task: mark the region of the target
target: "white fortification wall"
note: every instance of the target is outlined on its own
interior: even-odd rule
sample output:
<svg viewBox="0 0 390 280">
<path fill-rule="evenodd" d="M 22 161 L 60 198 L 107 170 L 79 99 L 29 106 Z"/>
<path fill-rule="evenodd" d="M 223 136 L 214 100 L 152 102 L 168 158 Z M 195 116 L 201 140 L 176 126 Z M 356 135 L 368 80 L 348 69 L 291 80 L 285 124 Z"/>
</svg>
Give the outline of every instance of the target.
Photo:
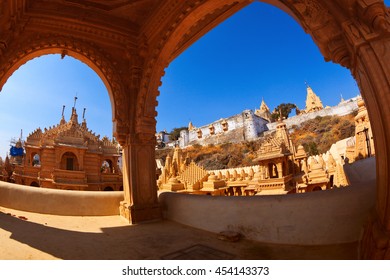
<svg viewBox="0 0 390 280">
<path fill-rule="evenodd" d="M 354 111 L 358 110 L 357 97 L 344 101 L 335 106 L 325 108 L 322 110 L 315 112 L 294 116 L 284 120 L 288 128 L 292 128 L 294 126 L 300 126 L 300 124 L 311 119 L 313 119 L 318 116 L 322 117 L 327 116 L 331 116 L 335 115 L 340 116 L 348 115 Z M 271 131 L 276 129 L 277 122 L 267 123 L 267 129 Z"/>
<path fill-rule="evenodd" d="M 185 147 L 189 145 L 199 144 L 202 145 L 217 144 L 229 142 L 235 142 L 248 141 L 256 139 L 266 130 L 268 121 L 260 117 L 256 116 L 252 110 L 244 110 L 243 112 L 228 118 L 221 119 L 212 123 L 200 127 L 196 127 L 190 131 L 183 130 L 180 134 L 179 143 L 179 147 Z M 222 123 L 224 120 L 227 124 L 227 130 L 223 131 Z M 211 134 L 209 127 L 212 125 L 214 128 L 214 134 Z M 198 131 L 201 130 L 201 137 L 198 136 Z"/>
<path fill-rule="evenodd" d="M 275 130 L 277 125 L 277 122 L 270 123 L 266 120 L 254 114 L 253 110 L 244 110 L 243 112 L 232 117 L 221 119 L 209 124 L 195 128 L 190 131 L 183 130 L 180 134 L 179 142 L 179 146 L 183 148 L 190 145 L 198 144 L 203 145 L 229 143 L 235 143 L 245 141 L 252 141 L 262 136 L 263 132 L 271 132 Z M 346 115 L 358 110 L 357 100 L 358 96 L 354 98 L 344 101 L 333 107 L 328 107 L 316 112 L 304 114 L 298 116 L 294 116 L 284 120 L 288 128 L 292 128 L 294 126 L 300 126 L 300 124 L 308 120 L 316 118 L 318 116 L 322 117 L 335 115 L 340 116 Z M 223 120 L 227 122 L 228 129 L 225 132 L 222 127 Z M 209 127 L 210 125 L 214 126 L 215 133 L 211 135 Z M 198 136 L 198 130 L 202 131 L 200 139 Z"/>
</svg>

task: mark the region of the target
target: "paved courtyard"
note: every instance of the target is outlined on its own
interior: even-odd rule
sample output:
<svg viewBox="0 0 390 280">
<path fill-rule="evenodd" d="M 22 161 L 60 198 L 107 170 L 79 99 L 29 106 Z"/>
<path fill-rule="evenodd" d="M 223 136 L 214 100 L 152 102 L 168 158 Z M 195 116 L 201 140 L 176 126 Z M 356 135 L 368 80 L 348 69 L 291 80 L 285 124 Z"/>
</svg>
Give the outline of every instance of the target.
<svg viewBox="0 0 390 280">
<path fill-rule="evenodd" d="M 357 259 L 357 243 L 326 246 L 299 246 L 264 244 L 243 239 L 237 242 L 224 241 L 219 239 L 217 234 L 199 230 L 166 220 L 137 225 L 128 225 L 124 219 L 118 216 L 80 217 L 47 215 L 20 211 L 0 207 L 0 259 L 24 260 L 33 259 L 43 260 L 50 259 L 84 260 L 110 260 L 179 259 L 316 259 Z"/>
</svg>

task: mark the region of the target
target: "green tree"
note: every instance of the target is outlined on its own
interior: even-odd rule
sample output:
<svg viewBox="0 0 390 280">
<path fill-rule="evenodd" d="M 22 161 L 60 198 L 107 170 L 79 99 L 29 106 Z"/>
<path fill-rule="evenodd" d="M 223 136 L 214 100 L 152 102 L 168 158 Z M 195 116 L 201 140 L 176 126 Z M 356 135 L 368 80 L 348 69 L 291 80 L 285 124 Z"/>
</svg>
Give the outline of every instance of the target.
<svg viewBox="0 0 390 280">
<path fill-rule="evenodd" d="M 169 134 L 169 138 L 171 141 L 175 141 L 179 139 L 180 135 L 180 131 L 184 130 L 188 130 L 188 127 L 180 127 L 178 128 L 173 128 L 171 132 Z"/>
<path fill-rule="evenodd" d="M 272 122 L 277 121 L 280 117 L 280 112 L 282 115 L 282 117 L 287 119 L 292 110 L 292 109 L 296 108 L 295 109 L 298 107 L 294 104 L 290 103 L 281 103 L 276 107 L 271 115 L 271 120 Z"/>
</svg>

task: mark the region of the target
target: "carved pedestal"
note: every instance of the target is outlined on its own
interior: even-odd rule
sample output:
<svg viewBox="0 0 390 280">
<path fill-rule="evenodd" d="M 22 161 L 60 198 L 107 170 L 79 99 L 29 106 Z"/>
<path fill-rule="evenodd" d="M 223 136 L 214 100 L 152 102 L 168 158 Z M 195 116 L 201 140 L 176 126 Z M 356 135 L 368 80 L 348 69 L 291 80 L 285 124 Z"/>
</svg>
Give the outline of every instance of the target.
<svg viewBox="0 0 390 280">
<path fill-rule="evenodd" d="M 385 231 L 378 220 L 376 215 L 372 215 L 371 219 L 367 224 L 364 230 L 364 235 L 360 245 L 360 259 L 390 259 L 390 232 Z"/>
<path fill-rule="evenodd" d="M 162 185 L 162 189 L 170 191 L 177 191 L 184 190 L 185 188 L 184 184 L 180 182 L 175 178 L 171 178 L 167 183 Z"/>
<path fill-rule="evenodd" d="M 158 204 L 146 205 L 131 205 L 127 202 L 126 201 L 122 201 L 119 208 L 121 216 L 128 220 L 130 224 L 134 224 L 161 219 L 162 216 L 160 207 Z"/>
</svg>

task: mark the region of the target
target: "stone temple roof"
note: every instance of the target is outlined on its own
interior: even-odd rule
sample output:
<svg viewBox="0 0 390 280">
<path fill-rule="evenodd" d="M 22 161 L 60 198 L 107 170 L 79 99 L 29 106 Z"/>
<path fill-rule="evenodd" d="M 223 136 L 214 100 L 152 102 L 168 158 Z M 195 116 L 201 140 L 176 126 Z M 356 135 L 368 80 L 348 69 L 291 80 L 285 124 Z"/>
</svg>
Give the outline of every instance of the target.
<svg viewBox="0 0 390 280">
<path fill-rule="evenodd" d="M 114 153 L 117 153 L 117 145 L 111 141 L 106 136 L 100 139 L 100 135 L 97 135 L 87 128 L 87 124 L 85 119 L 81 124 L 78 121 L 78 116 L 75 108 L 72 108 L 72 114 L 68 122 L 66 122 L 63 116 L 60 123 L 52 127 L 46 128 L 43 131 L 39 128 L 30 134 L 25 142 L 26 146 L 46 147 L 49 146 L 69 146 L 92 150 Z"/>
<path fill-rule="evenodd" d="M 258 109 L 255 111 L 255 115 L 256 115 L 263 118 L 264 119 L 270 121 L 271 119 L 271 113 L 269 108 L 264 101 L 263 99 L 262 102 L 260 106 L 260 109 Z"/>
<path fill-rule="evenodd" d="M 307 85 L 307 90 L 306 107 L 305 112 L 308 113 L 317 111 L 323 109 L 323 105 L 319 97 L 317 96 L 309 85 Z"/>
</svg>

